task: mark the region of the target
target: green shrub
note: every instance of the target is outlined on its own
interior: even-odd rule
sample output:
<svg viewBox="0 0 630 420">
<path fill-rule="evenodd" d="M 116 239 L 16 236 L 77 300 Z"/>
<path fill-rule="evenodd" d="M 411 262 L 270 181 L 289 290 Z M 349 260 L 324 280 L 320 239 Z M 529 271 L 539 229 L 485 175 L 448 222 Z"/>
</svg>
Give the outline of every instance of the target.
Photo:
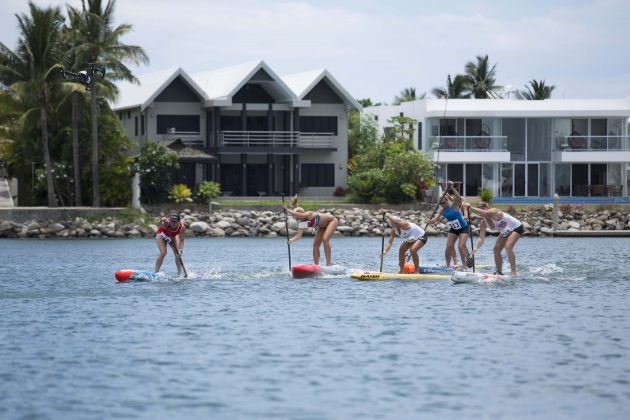
<svg viewBox="0 0 630 420">
<path fill-rule="evenodd" d="M 219 183 L 212 181 L 204 181 L 197 185 L 196 197 L 204 202 L 208 203 L 214 198 L 221 194 L 221 186 Z"/>
<path fill-rule="evenodd" d="M 488 202 L 486 203 L 491 204 L 493 199 L 493 195 L 491 191 L 485 188 L 480 188 L 478 191 L 478 197 L 479 197 L 481 201 Z"/>
<path fill-rule="evenodd" d="M 361 202 L 366 203 L 372 202 L 373 198 L 381 194 L 384 183 L 382 172 L 377 169 L 372 169 L 370 170 L 352 175 L 348 179 L 348 189 L 351 195 Z"/>
<path fill-rule="evenodd" d="M 190 189 L 184 184 L 176 184 L 173 185 L 169 194 L 169 198 L 176 203 L 181 203 L 192 202 L 192 193 Z"/>
<path fill-rule="evenodd" d="M 157 203 L 162 202 L 169 191 L 169 187 L 173 174 L 180 166 L 176 155 L 159 144 L 150 142 L 145 142 L 142 146 L 140 156 L 132 168 L 140 174 L 141 196 L 141 201 L 147 203 Z"/>
</svg>

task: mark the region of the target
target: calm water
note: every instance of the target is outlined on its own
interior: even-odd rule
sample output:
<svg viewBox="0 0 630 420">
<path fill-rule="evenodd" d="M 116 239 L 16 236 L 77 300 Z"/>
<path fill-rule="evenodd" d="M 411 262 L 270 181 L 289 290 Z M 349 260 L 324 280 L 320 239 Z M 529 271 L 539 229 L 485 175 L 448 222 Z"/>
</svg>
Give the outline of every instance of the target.
<svg viewBox="0 0 630 420">
<path fill-rule="evenodd" d="M 156 248 L 152 240 L 0 240 L 0 418 L 271 418 L 317 419 L 322 418 L 626 418 L 630 409 L 630 281 L 629 239 L 523 239 L 517 244 L 522 279 L 492 284 L 453 285 L 450 280 L 367 282 L 354 281 L 345 274 L 321 279 L 293 280 L 287 274 L 286 243 L 279 239 L 188 239 L 184 261 L 193 279 L 116 284 L 112 272 L 119 268 L 153 269 Z M 378 269 L 379 238 L 334 238 L 334 262 L 352 269 Z M 441 262 L 444 238 L 432 238 L 422 254 L 423 262 Z M 293 262 L 310 262 L 310 237 L 292 246 Z M 171 275 L 176 272 L 170 252 L 163 269 Z M 395 270 L 394 253 L 386 259 L 386 272 Z M 487 262 L 494 239 L 489 239 L 484 258 Z"/>
</svg>

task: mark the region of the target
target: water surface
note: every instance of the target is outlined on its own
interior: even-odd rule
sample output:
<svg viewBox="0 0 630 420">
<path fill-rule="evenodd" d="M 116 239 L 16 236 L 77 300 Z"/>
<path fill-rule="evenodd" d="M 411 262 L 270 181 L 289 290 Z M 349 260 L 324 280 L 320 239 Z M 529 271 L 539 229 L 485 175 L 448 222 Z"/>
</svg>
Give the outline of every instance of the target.
<svg viewBox="0 0 630 420">
<path fill-rule="evenodd" d="M 112 274 L 119 267 L 152 270 L 157 250 L 152 240 L 0 240 L 0 417 L 5 418 L 291 418 L 308 419 L 331 418 L 626 418 L 630 408 L 630 326 L 628 298 L 630 290 L 628 239 L 523 238 L 517 245 L 520 279 L 491 284 L 453 285 L 450 280 L 361 282 L 347 276 L 353 270 L 378 269 L 381 238 L 333 238 L 334 260 L 347 272 L 318 279 L 294 280 L 289 277 L 286 244 L 282 239 L 187 239 L 184 259 L 192 279 L 165 278 L 155 282 L 117 284 Z M 442 262 L 444 238 L 432 238 L 421 254 L 424 263 Z M 310 263 L 310 237 L 292 245 L 293 263 Z M 386 257 L 385 271 L 396 270 L 395 249 Z M 176 272 L 170 252 L 162 269 L 171 277 Z M 489 239 L 479 259 L 489 263 L 493 239 Z"/>
</svg>

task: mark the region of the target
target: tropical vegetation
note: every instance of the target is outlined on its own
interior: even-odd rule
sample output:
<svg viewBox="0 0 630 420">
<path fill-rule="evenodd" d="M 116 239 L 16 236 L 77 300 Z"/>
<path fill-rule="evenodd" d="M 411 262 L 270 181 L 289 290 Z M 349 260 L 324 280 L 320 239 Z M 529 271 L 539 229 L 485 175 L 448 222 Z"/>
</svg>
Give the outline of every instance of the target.
<svg viewBox="0 0 630 420">
<path fill-rule="evenodd" d="M 180 167 L 176 154 L 170 151 L 157 143 L 151 142 L 146 142 L 142 145 L 140 155 L 132 166 L 130 171 L 140 173 L 140 197 L 142 202 L 151 204 L 164 202 L 169 194 L 169 187 L 172 183 L 173 177 L 175 173 Z"/>
<path fill-rule="evenodd" d="M 521 95 L 528 100 L 540 100 L 549 99 L 555 87 L 554 85 L 546 85 L 545 80 L 538 81 L 533 79 L 529 82 L 529 86 L 525 85 L 525 90 L 520 91 Z"/>
<path fill-rule="evenodd" d="M 359 202 L 376 203 L 386 201 L 390 203 L 400 203 L 414 201 L 420 197 L 419 185 L 422 179 L 432 177 L 434 166 L 431 160 L 422 152 L 415 150 L 412 143 L 412 138 L 416 121 L 410 118 L 402 116 L 392 117 L 389 121 L 393 128 L 379 138 L 368 122 L 359 120 L 364 126 L 364 131 L 358 130 L 360 139 L 354 143 L 358 145 L 352 158 L 353 170 L 348 179 L 348 191 L 351 198 Z"/>
<path fill-rule="evenodd" d="M 469 81 L 467 77 L 463 75 L 456 75 L 454 79 L 451 79 L 450 73 L 447 77 L 446 87 L 437 87 L 432 90 L 432 94 L 439 99 L 443 98 L 454 99 L 461 99 L 470 98 L 470 88 Z"/>
<path fill-rule="evenodd" d="M 415 87 L 408 87 L 410 88 L 405 88 L 401 91 L 399 95 L 395 96 L 393 103 L 393 105 L 398 105 L 404 102 L 408 102 L 426 98 L 426 92 L 419 95 L 416 92 Z"/>
<path fill-rule="evenodd" d="M 140 47 L 123 44 L 120 38 L 131 30 L 131 26 L 126 24 L 114 27 L 113 15 L 116 0 L 82 0 L 80 9 L 67 5 L 67 18 L 59 7 L 41 7 L 29 1 L 29 13 L 15 15 L 18 22 L 18 42 L 14 50 L 0 42 L 0 115 L 0 159 L 4 160 L 11 176 L 19 179 L 20 205 L 82 205 L 86 196 L 92 195 L 92 205 L 128 205 L 130 198 L 130 160 L 125 154 L 132 144 L 108 104 L 118 93 L 113 81 L 135 79 L 125 63 L 141 63 L 149 61 Z M 62 70 L 85 70 L 90 62 L 106 69 L 105 79 L 93 78 L 93 95 L 88 99 L 85 86 L 62 79 Z"/>
</svg>

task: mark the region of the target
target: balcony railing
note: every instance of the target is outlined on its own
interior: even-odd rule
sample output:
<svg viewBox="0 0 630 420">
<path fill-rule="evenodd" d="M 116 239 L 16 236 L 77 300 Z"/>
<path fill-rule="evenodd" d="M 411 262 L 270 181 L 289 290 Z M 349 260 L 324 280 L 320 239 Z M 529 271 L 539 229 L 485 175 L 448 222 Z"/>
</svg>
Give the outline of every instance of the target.
<svg viewBox="0 0 630 420">
<path fill-rule="evenodd" d="M 560 136 L 556 138 L 556 142 L 554 146 L 556 151 L 572 152 L 589 151 L 626 151 L 630 150 L 629 146 L 630 142 L 629 140 L 630 136 L 583 136 L 571 135 L 569 136 Z"/>
<path fill-rule="evenodd" d="M 431 138 L 432 140 L 432 149 L 447 152 L 503 152 L 507 151 L 507 136 L 436 136 Z"/>
<path fill-rule="evenodd" d="M 333 141 L 334 133 L 305 133 L 294 131 L 220 131 L 219 147 L 292 147 L 315 148 L 329 148 L 333 147 Z"/>
<path fill-rule="evenodd" d="M 308 133 L 300 132 L 299 139 L 299 146 L 305 148 L 330 148 L 334 147 L 333 138 L 336 135 L 333 133 Z"/>
</svg>

